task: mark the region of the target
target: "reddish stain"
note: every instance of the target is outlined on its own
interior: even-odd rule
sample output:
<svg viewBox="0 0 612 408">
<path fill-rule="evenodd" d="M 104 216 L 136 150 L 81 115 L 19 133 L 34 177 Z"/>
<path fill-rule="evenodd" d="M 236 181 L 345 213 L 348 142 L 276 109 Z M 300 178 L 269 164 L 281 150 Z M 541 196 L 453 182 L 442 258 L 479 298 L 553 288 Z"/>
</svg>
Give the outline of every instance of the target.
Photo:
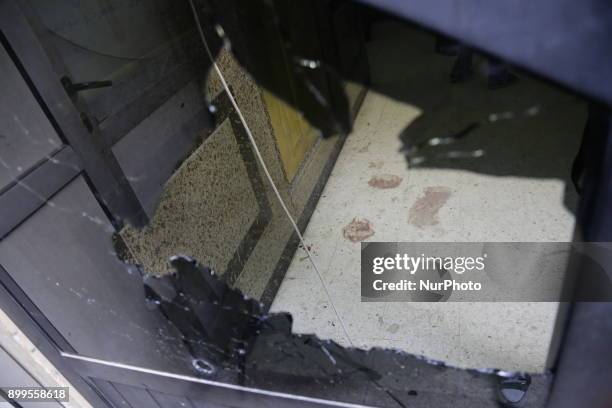
<svg viewBox="0 0 612 408">
<path fill-rule="evenodd" d="M 386 174 L 376 175 L 371 178 L 368 183 L 372 187 L 381 189 L 385 189 L 396 188 L 402 182 L 403 178 L 396 175 Z"/>
<path fill-rule="evenodd" d="M 435 225 L 439 223 L 438 214 L 439 210 L 446 204 L 451 194 L 451 190 L 446 187 L 437 186 L 433 187 L 427 187 L 419 198 L 415 202 L 409 210 L 409 217 L 408 221 L 412 224 L 418 227 L 423 227 Z"/>
<path fill-rule="evenodd" d="M 345 239 L 349 240 L 354 243 L 359 242 L 375 234 L 373 228 L 372 230 L 372 225 L 368 219 L 355 217 L 350 223 L 343 228 L 343 235 Z"/>
</svg>

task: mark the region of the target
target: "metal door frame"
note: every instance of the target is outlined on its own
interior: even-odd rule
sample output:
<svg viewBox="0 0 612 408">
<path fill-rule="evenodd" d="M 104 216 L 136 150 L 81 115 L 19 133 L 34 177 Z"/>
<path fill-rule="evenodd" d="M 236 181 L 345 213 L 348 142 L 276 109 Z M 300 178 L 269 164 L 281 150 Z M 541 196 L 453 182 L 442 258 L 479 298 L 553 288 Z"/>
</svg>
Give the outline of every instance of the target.
<svg viewBox="0 0 612 408">
<path fill-rule="evenodd" d="M 0 39 L 52 125 L 64 143 L 69 145 L 82 160 L 80 164 L 103 209 L 114 223 L 119 223 L 122 218 L 129 219 L 136 225 L 143 226 L 147 221 L 147 217 L 133 190 L 125 176 L 109 145 L 104 142 L 95 126 L 89 132 L 84 122 L 90 121 L 88 112 L 78 109 L 67 93 L 49 58 L 30 23 L 22 11 L 13 0 L 0 0 Z M 23 202 L 14 200 L 24 199 L 23 195 L 15 194 L 13 199 L 0 208 L 0 219 L 10 215 L 4 212 L 23 206 Z M 0 236 L 4 236 L 17 225 L 12 225 L 6 230 L 0 230 Z M 26 207 L 36 209 L 36 205 L 29 203 Z M 36 197 L 32 196 L 29 201 L 41 201 Z M 22 210 L 22 216 L 29 216 Z M 48 191 L 51 196 L 56 191 Z"/>
</svg>

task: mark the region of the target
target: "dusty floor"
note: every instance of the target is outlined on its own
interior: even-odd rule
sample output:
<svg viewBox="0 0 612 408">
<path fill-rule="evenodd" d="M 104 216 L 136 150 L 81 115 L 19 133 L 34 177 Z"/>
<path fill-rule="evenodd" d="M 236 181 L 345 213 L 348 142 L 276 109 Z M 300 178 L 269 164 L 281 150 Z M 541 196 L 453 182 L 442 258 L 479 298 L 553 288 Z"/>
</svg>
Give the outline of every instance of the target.
<svg viewBox="0 0 612 408">
<path fill-rule="evenodd" d="M 576 198 L 566 181 L 573 156 L 576 152 L 585 118 L 585 107 L 579 100 L 552 87 L 523 76 L 513 87 L 492 91 L 487 89 L 485 77 L 477 75 L 467 84 L 450 85 L 447 78 L 453 59 L 434 54 L 434 37 L 395 24 L 378 25 L 369 46 L 373 86 L 392 94 L 394 98 L 370 91 L 305 233 L 305 239 L 312 247 L 317 265 L 328 283 L 334 303 L 347 327 L 353 344 L 362 347 L 391 347 L 466 367 L 493 367 L 537 372 L 545 369 L 558 306 L 554 303 L 361 303 L 360 298 L 360 239 L 370 241 L 571 241 L 574 221 L 572 211 Z M 297 251 L 272 307 L 272 311 L 288 311 L 293 314 L 295 332 L 312 333 L 348 344 L 325 296 L 320 283 L 303 251 Z M 475 120 L 482 125 L 458 143 L 423 152 L 425 161 L 409 169 L 401 149 L 400 132 L 410 138 L 430 138 L 456 132 Z M 370 222 L 361 228 L 343 229 L 356 217 Z M 478 152 L 475 157 L 451 158 L 457 152 Z"/>
</svg>

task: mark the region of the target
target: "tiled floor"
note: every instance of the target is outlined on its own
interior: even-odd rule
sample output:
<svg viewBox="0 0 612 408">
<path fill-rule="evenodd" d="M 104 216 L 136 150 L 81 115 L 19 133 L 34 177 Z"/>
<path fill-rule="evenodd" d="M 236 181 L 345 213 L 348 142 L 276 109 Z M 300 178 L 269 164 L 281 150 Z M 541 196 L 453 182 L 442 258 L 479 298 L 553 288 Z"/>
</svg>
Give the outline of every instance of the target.
<svg viewBox="0 0 612 408">
<path fill-rule="evenodd" d="M 360 303 L 360 245 L 343 238 L 342 229 L 355 217 L 366 218 L 373 224 L 374 234 L 367 241 L 571 241 L 574 220 L 570 209 L 575 198 L 564 180 L 576 150 L 584 121 L 584 107 L 579 101 L 549 86 L 524 77 L 510 89 L 488 91 L 482 78 L 475 78 L 467 84 L 450 86 L 446 79 L 453 59 L 433 54 L 433 38 L 394 24 L 379 27 L 370 46 L 373 85 L 396 91 L 395 99 L 370 91 L 305 233 L 306 241 L 311 244 L 317 266 L 328 283 L 334 303 L 347 327 L 353 344 L 360 347 L 392 347 L 465 367 L 492 367 L 542 372 L 545 366 L 558 307 L 556 303 Z M 348 344 L 325 296 L 320 283 L 303 251 L 297 251 L 272 307 L 272 311 L 290 311 L 294 317 L 294 332 L 312 333 Z M 445 135 L 462 128 L 471 117 L 484 123 L 464 141 L 443 151 L 485 151 L 481 158 L 458 159 L 438 158 L 408 169 L 398 136 L 405 128 L 417 136 Z M 428 220 L 423 222 L 411 215 L 411 207 L 431 187 L 447 192 L 448 198 Z M 403 178 L 398 187 L 378 190 L 367 183 L 376 175 L 395 175 Z M 493 123 L 491 113 L 515 111 L 515 119 Z M 536 116 L 521 115 L 532 106 Z M 414 104 L 400 101 L 412 98 L 418 102 Z"/>
</svg>

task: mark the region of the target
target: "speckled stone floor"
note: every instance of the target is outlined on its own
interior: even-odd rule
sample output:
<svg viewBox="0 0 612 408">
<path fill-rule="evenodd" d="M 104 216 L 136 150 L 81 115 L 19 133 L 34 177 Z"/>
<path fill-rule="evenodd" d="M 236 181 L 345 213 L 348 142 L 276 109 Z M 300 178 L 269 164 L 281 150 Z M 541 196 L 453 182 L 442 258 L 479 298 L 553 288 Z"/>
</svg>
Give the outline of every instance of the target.
<svg viewBox="0 0 612 408">
<path fill-rule="evenodd" d="M 521 77 L 518 83 L 509 88 L 493 91 L 487 89 L 485 79 L 478 75 L 466 84 L 450 85 L 447 79 L 453 59 L 433 54 L 434 39 L 396 24 L 379 26 L 369 46 L 373 88 L 390 90 L 395 99 L 373 91 L 368 93 L 356 122 L 354 132 L 348 138 L 306 231 L 305 238 L 312 247 L 316 264 L 328 283 L 334 303 L 347 327 L 352 343 L 360 347 L 391 347 L 441 360 L 463 367 L 495 367 L 510 370 L 543 371 L 546 367 L 559 304 L 552 303 L 361 303 L 360 298 L 360 245 L 345 238 L 342 230 L 355 216 L 370 220 L 374 233 L 366 241 L 570 241 L 573 234 L 575 193 L 566 183 L 573 156 L 576 152 L 585 118 L 585 106 L 578 99 L 528 77 Z M 271 310 L 292 312 L 295 332 L 312 333 L 348 345 L 319 282 L 303 251 L 297 251 Z M 432 156 L 419 165 L 409 169 L 401 151 L 400 133 L 429 138 L 458 130 L 471 121 L 484 123 L 464 140 L 437 152 L 482 150 L 484 154 L 477 158 L 452 159 L 445 155 Z M 511 120 L 498 120 L 503 112 L 514 112 Z M 436 201 L 433 206 L 418 205 L 424 199 Z M 380 182 L 389 182 L 393 187 L 380 190 Z M 535 115 L 520 114 L 531 108 Z"/>
</svg>

